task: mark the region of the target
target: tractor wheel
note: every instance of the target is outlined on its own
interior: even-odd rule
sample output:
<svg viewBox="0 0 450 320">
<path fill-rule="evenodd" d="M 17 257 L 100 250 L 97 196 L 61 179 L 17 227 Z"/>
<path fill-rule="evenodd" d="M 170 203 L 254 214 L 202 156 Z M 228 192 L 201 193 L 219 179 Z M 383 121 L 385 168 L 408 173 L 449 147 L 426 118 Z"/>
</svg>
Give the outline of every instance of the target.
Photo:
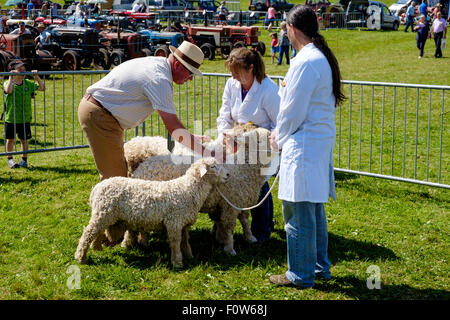
<svg viewBox="0 0 450 320">
<path fill-rule="evenodd" d="M 204 59 L 209 60 L 214 60 L 215 56 L 215 48 L 212 44 L 208 43 L 204 43 L 204 44 L 200 46 L 200 48 L 202 51 L 204 55 Z"/>
<path fill-rule="evenodd" d="M 81 69 L 80 68 L 80 60 L 81 60 L 77 52 L 76 52 L 72 50 L 67 50 L 63 55 L 63 66 L 65 70 L 73 71 Z"/>
<path fill-rule="evenodd" d="M 233 49 L 239 48 L 246 47 L 246 44 L 242 41 L 237 41 L 237 42 L 233 44 Z"/>
<path fill-rule="evenodd" d="M 113 68 L 119 65 L 123 62 L 125 61 L 125 55 L 123 51 L 121 50 L 113 50 L 110 57 L 111 65 Z"/>
<path fill-rule="evenodd" d="M 168 57 L 170 53 L 169 49 L 168 49 L 167 45 L 161 45 L 155 50 L 154 55 L 155 56 Z"/>
<path fill-rule="evenodd" d="M 221 48 L 221 55 L 223 59 L 227 59 L 231 51 L 231 46 L 224 46 L 222 47 Z"/>
<path fill-rule="evenodd" d="M 261 41 L 258 41 L 258 45 L 255 47 L 257 51 L 262 55 L 260 56 L 264 56 L 266 49 L 265 43 Z"/>
<path fill-rule="evenodd" d="M 111 66 L 109 55 L 107 50 L 103 48 L 100 48 L 98 54 L 94 56 L 94 65 L 95 69 L 100 70 L 109 70 L 109 69 Z"/>
<path fill-rule="evenodd" d="M 150 49 L 146 48 L 142 49 L 141 51 L 144 57 L 146 56 L 150 56 L 152 55 Z"/>
</svg>

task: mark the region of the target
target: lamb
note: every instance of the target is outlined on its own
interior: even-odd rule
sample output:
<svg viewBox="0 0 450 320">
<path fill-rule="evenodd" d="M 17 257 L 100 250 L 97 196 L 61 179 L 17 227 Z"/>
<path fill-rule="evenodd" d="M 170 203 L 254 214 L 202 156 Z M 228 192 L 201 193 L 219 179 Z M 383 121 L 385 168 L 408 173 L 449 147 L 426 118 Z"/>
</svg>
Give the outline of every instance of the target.
<svg viewBox="0 0 450 320">
<path fill-rule="evenodd" d="M 242 144 L 235 158 L 244 158 L 243 163 L 230 163 L 223 165 L 230 171 L 230 179 L 223 183 L 219 183 L 217 186 L 226 197 L 233 203 L 240 206 L 250 206 L 255 204 L 258 200 L 260 190 L 265 180 L 266 176 L 261 174 L 261 170 L 267 165 L 270 160 L 263 160 L 262 156 L 268 149 L 268 139 L 270 132 L 262 128 L 243 133 L 236 130 L 242 139 L 248 138 L 248 141 L 256 141 L 258 160 L 251 163 L 250 159 L 252 150 L 249 147 L 249 143 Z M 244 236 L 248 242 L 257 242 L 252 234 L 250 228 L 248 221 L 248 211 L 239 211 L 230 206 L 222 197 L 215 188 L 213 188 L 199 211 L 209 213 L 211 218 L 216 221 L 216 240 L 224 244 L 224 250 L 232 255 L 236 254 L 233 243 L 233 233 L 236 223 L 236 218 L 239 218 L 243 227 Z M 184 174 L 193 158 L 188 156 L 166 155 L 160 155 L 144 160 L 132 174 L 134 178 L 154 180 L 167 180 L 172 179 Z M 233 141 L 238 135 L 228 134 L 226 138 Z M 216 217 L 218 212 L 220 213 L 220 217 Z"/>
<path fill-rule="evenodd" d="M 74 258 L 80 263 L 85 263 L 88 248 L 91 242 L 102 234 L 104 230 L 118 222 L 128 229 L 145 232 L 166 228 L 171 249 L 171 261 L 174 267 L 179 268 L 183 266 L 181 248 L 186 257 L 192 257 L 192 252 L 189 243 L 188 228 L 196 222 L 198 212 L 214 185 L 219 182 L 225 182 L 229 176 L 228 170 L 217 164 L 215 158 L 203 158 L 192 164 L 185 174 L 178 178 L 168 181 L 149 181 L 140 179 L 120 177 L 109 178 L 96 185 L 91 192 L 90 199 L 92 210 L 91 218 L 80 239 Z"/>
</svg>

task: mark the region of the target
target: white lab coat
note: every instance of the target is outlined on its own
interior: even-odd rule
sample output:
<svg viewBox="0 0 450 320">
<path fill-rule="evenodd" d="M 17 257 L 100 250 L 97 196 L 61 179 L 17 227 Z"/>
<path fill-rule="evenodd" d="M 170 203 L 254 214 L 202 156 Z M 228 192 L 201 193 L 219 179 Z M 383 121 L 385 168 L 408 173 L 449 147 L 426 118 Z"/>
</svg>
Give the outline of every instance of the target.
<svg viewBox="0 0 450 320">
<path fill-rule="evenodd" d="M 217 122 L 218 133 L 221 134 L 225 131 L 232 128 L 235 123 L 246 123 L 250 121 L 257 126 L 272 130 L 275 128 L 277 116 L 279 111 L 280 98 L 278 95 L 278 87 L 270 78 L 266 77 L 260 84 L 255 78 L 251 87 L 244 100 L 242 98 L 241 86 L 240 82 L 232 78 L 227 81 L 224 91 L 222 101 L 222 105 Z"/>
<path fill-rule="evenodd" d="M 306 201 L 314 203 L 327 203 L 329 197 L 335 198 L 333 162 L 333 151 L 336 133 L 335 122 L 335 100 L 332 90 L 332 76 L 331 69 L 327 60 L 320 50 L 310 43 L 299 51 L 293 60 L 279 90 L 281 100 L 276 129 L 277 133 L 276 141 L 282 152 L 280 166 L 279 199 L 294 202 Z"/>
</svg>

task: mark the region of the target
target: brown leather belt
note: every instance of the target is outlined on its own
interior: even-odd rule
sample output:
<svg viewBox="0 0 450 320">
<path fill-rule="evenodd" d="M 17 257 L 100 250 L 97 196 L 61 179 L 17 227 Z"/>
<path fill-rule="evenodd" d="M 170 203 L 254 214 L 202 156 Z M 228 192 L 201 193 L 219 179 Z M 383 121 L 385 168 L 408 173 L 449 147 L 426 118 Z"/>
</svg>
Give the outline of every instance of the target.
<svg viewBox="0 0 450 320">
<path fill-rule="evenodd" d="M 110 115 L 113 116 L 111 112 L 108 110 L 99 102 L 90 94 L 86 93 L 83 97 L 83 98 L 92 103 L 96 105 L 101 108 Z"/>
</svg>

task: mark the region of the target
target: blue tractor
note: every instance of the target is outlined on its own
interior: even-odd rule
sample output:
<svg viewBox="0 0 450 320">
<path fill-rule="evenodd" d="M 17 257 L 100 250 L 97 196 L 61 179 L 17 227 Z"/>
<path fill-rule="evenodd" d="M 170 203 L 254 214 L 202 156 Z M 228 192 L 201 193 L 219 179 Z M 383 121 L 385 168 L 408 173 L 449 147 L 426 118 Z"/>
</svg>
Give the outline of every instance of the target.
<svg viewBox="0 0 450 320">
<path fill-rule="evenodd" d="M 140 30 L 139 33 L 140 34 L 147 39 L 148 47 L 150 50 L 152 55 L 156 56 L 160 56 L 167 57 L 170 53 L 169 49 L 169 45 L 177 47 L 183 42 L 184 38 L 183 34 L 178 32 L 160 32 L 149 30 Z"/>
</svg>

